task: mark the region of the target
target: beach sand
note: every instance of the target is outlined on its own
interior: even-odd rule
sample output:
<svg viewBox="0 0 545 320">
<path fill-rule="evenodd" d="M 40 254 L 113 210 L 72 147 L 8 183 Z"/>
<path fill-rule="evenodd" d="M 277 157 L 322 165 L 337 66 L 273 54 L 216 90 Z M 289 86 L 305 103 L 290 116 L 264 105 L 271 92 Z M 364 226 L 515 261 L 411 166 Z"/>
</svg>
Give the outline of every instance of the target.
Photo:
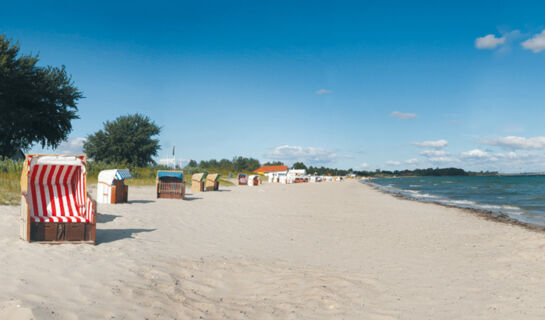
<svg viewBox="0 0 545 320">
<path fill-rule="evenodd" d="M 545 233 L 528 230 L 522 227 L 484 219 L 467 211 L 396 198 L 354 181 L 324 183 L 222 188 L 221 192 L 190 193 L 186 201 L 162 199 L 156 201 L 153 187 L 130 187 L 128 204 L 99 205 L 97 245 L 46 245 L 24 242 L 18 238 L 18 207 L 0 206 L 0 319 L 541 319 L 545 318 Z"/>
</svg>

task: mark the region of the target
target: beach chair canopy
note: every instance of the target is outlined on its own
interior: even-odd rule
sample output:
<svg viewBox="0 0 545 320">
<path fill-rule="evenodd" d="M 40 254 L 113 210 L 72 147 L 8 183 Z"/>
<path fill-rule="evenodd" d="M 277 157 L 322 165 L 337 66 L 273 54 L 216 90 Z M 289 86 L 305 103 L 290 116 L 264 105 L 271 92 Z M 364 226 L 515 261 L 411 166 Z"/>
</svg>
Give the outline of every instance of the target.
<svg viewBox="0 0 545 320">
<path fill-rule="evenodd" d="M 206 178 L 206 180 L 210 181 L 214 181 L 214 182 L 218 180 L 220 176 L 220 174 L 208 174 Z"/>
<path fill-rule="evenodd" d="M 85 156 L 35 155 L 27 155 L 21 178 L 21 190 L 27 194 L 30 213 L 31 222 L 65 222 L 84 223 L 91 222 L 93 211 L 93 202 L 86 196 L 86 169 Z"/>
<path fill-rule="evenodd" d="M 158 171 L 157 177 L 160 178 L 172 177 L 173 178 L 183 179 L 183 172 L 181 171 Z"/>
<path fill-rule="evenodd" d="M 195 181 L 202 182 L 207 175 L 206 173 L 197 173 L 192 175 L 192 181 Z"/>
<path fill-rule="evenodd" d="M 103 183 L 110 185 L 112 185 L 114 180 L 123 180 L 127 179 L 132 178 L 132 177 L 129 170 L 127 169 L 113 169 L 111 170 L 104 170 L 99 173 L 98 178 L 98 182 Z"/>
</svg>

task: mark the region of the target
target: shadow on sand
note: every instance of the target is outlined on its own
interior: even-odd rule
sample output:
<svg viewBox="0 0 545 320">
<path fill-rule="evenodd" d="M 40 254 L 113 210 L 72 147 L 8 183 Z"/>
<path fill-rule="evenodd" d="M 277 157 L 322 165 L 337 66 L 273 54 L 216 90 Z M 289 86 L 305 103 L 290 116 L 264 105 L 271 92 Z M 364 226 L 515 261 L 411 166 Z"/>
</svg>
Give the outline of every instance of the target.
<svg viewBox="0 0 545 320">
<path fill-rule="evenodd" d="M 197 197 L 187 197 L 187 195 L 184 199 L 184 201 L 190 201 L 202 199 L 203 198 Z"/>
<path fill-rule="evenodd" d="M 154 200 L 131 200 L 126 202 L 128 203 L 126 204 L 143 204 L 155 202 Z"/>
<path fill-rule="evenodd" d="M 110 222 L 121 216 L 117 215 L 105 214 L 99 213 L 97 217 L 97 223 L 105 223 Z"/>
<path fill-rule="evenodd" d="M 151 232 L 157 229 L 96 229 L 96 244 L 98 245 L 124 239 L 134 239 L 134 234 L 146 232 Z"/>
</svg>

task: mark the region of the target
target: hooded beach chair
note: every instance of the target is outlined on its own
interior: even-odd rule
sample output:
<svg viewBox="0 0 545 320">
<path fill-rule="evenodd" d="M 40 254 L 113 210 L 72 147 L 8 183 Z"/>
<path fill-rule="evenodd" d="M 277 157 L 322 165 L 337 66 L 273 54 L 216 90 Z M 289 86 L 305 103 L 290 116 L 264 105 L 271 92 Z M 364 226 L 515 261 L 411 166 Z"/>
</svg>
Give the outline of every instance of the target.
<svg viewBox="0 0 545 320">
<path fill-rule="evenodd" d="M 194 192 L 201 192 L 205 191 L 205 177 L 208 175 L 205 173 L 197 173 L 192 175 L 192 179 L 191 190 Z"/>
<path fill-rule="evenodd" d="M 119 203 L 124 203 L 128 201 L 128 186 L 124 184 L 124 180 L 132 177 L 128 169 L 115 169 L 111 170 L 104 170 L 100 172 L 98 176 L 97 191 L 97 202 L 100 203 L 112 204 Z"/>
<path fill-rule="evenodd" d="M 260 183 L 259 176 L 257 175 L 250 175 L 248 179 L 248 185 L 251 186 L 258 186 Z"/>
<path fill-rule="evenodd" d="M 215 191 L 219 190 L 219 181 L 220 175 L 218 174 L 208 174 L 206 177 L 205 190 L 208 191 Z"/>
<path fill-rule="evenodd" d="M 246 174 L 239 174 L 238 177 L 238 184 L 241 185 L 248 185 L 248 181 L 247 176 Z"/>
<path fill-rule="evenodd" d="M 182 171 L 158 171 L 157 176 L 156 184 L 157 198 L 185 199 L 185 183 Z"/>
<path fill-rule="evenodd" d="M 82 155 L 73 156 L 51 155 L 42 155 L 28 154 L 25 159 L 21 177 L 21 188 L 22 192 L 21 201 L 20 234 L 21 238 L 29 242 L 34 241 L 49 243 L 81 242 L 94 244 L 96 232 L 96 203 L 86 191 L 86 157 Z"/>
</svg>

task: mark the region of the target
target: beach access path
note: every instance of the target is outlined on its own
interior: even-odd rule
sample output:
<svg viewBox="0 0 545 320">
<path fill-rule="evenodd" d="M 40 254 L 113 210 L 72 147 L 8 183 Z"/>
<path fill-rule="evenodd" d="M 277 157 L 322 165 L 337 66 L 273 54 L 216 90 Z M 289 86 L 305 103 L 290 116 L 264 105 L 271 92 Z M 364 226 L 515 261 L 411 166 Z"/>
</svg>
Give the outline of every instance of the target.
<svg viewBox="0 0 545 320">
<path fill-rule="evenodd" d="M 187 200 L 155 199 L 155 187 L 129 187 L 129 204 L 98 205 L 97 245 L 53 245 L 29 244 L 19 239 L 18 206 L 0 206 L 0 319 L 358 319 L 545 319 L 545 233 L 528 230 L 522 227 L 484 219 L 468 211 L 396 198 L 353 180 L 343 182 L 331 182 L 289 185 L 267 184 L 257 187 L 220 187 L 221 191 L 189 194 Z"/>
</svg>

